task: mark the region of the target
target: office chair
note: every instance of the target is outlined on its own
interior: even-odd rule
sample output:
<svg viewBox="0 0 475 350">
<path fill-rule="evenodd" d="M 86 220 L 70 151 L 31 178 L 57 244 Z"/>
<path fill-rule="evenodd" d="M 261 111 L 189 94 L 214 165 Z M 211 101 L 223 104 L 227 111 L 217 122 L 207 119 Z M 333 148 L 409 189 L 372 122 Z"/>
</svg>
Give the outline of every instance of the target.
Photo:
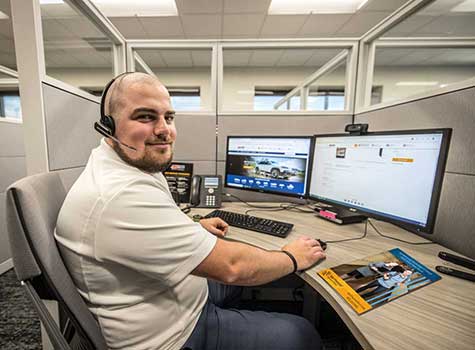
<svg viewBox="0 0 475 350">
<path fill-rule="evenodd" d="M 98 323 L 79 294 L 62 260 L 53 235 L 59 211 L 65 198 L 66 193 L 58 173 L 54 172 L 25 177 L 8 187 L 6 201 L 7 227 L 14 266 L 17 276 L 34 306 L 44 326 L 55 349 L 79 350 L 102 349 L 108 349 Z M 41 299 L 56 300 L 67 318 L 62 331 L 57 325 Z"/>
</svg>

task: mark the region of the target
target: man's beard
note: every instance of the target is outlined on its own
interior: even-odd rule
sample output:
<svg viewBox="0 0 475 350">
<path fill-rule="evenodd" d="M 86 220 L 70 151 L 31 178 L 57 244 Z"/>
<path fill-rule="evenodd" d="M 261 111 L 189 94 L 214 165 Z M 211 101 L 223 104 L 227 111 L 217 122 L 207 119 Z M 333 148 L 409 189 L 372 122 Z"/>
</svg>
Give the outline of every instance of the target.
<svg viewBox="0 0 475 350">
<path fill-rule="evenodd" d="M 138 159 L 133 159 L 128 156 L 119 145 L 117 142 L 113 142 L 113 148 L 122 160 L 128 164 L 133 166 L 145 172 L 150 173 L 164 172 L 169 166 L 172 161 L 173 155 L 173 144 L 170 145 L 170 155 L 165 162 L 161 162 L 154 158 L 153 154 L 145 149 L 145 153 L 143 157 Z"/>
</svg>

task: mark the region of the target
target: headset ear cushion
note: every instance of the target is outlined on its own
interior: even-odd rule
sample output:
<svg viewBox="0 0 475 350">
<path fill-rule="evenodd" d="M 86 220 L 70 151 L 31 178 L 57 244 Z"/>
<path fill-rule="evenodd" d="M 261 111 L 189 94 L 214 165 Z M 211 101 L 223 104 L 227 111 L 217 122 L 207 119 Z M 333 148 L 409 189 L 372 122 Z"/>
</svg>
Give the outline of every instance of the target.
<svg viewBox="0 0 475 350">
<path fill-rule="evenodd" d="M 103 119 L 102 120 L 102 124 L 107 128 L 110 130 L 110 134 L 112 137 L 115 133 L 115 122 L 113 118 L 111 116 L 105 115 Z"/>
</svg>

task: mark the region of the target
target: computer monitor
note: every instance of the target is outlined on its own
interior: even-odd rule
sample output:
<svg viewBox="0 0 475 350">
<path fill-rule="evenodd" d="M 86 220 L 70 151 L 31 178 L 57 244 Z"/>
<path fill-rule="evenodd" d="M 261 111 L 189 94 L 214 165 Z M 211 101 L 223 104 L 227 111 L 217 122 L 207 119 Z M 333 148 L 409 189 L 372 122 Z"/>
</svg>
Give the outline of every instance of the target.
<svg viewBox="0 0 475 350">
<path fill-rule="evenodd" d="M 340 134 L 336 135 L 316 135 L 314 140 L 313 163 L 308 187 L 310 199 L 357 211 L 367 216 L 391 222 L 413 232 L 432 233 L 434 225 L 445 167 L 451 133 L 451 129 L 431 129 L 367 133 L 363 135 Z"/>
<path fill-rule="evenodd" d="M 227 141 L 225 187 L 298 197 L 304 197 L 306 193 L 307 177 L 310 162 L 309 157 L 313 138 L 309 136 L 300 137 L 234 136 L 228 136 Z"/>
</svg>

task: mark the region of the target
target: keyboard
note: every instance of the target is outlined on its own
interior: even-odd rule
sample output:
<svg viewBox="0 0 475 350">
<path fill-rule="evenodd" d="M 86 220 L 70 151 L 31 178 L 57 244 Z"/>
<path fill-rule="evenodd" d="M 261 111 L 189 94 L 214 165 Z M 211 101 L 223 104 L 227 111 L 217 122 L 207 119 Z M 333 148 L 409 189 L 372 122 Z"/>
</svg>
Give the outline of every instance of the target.
<svg viewBox="0 0 475 350">
<path fill-rule="evenodd" d="M 218 217 L 222 219 L 231 226 L 242 228 L 258 232 L 272 235 L 280 237 L 286 237 L 290 232 L 294 225 L 290 223 L 283 222 L 241 214 L 220 210 L 215 210 L 205 216 L 205 218 L 209 218 Z"/>
</svg>

